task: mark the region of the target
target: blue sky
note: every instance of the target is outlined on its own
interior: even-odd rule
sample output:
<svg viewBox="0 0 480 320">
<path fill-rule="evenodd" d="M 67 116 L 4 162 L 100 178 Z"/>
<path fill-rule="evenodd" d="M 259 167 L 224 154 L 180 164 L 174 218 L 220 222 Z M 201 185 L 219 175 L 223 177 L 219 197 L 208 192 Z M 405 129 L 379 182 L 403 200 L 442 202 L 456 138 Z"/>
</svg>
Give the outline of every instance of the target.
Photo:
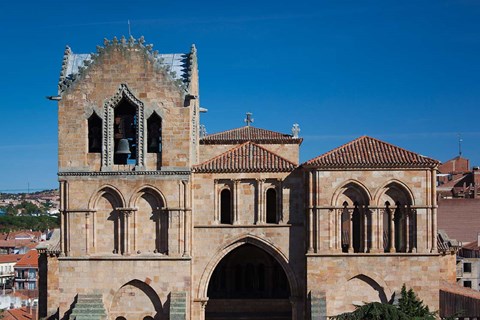
<svg viewBox="0 0 480 320">
<path fill-rule="evenodd" d="M 248 1 L 83 1 L 4 1 L 0 2 L 0 83 L 2 94 L 0 105 L 3 114 L 1 151 L 4 165 L 0 168 L 0 192 L 33 190 L 57 187 L 57 104 L 44 98 L 48 95 L 55 95 L 64 48 L 68 44 L 76 54 L 94 52 L 97 45 L 103 45 L 103 39 L 128 35 L 127 19 L 131 21 L 131 30 L 134 37 L 142 36 L 162 53 L 188 52 L 191 44 L 196 43 L 199 57 L 201 105 L 209 110 L 201 119 L 209 134 L 244 125 L 245 112 L 252 112 L 257 127 L 289 133 L 293 123 L 299 123 L 304 141 L 301 147 L 301 161 L 305 161 L 362 135 L 369 135 L 444 162 L 458 155 L 458 133 L 462 136 L 463 155 L 471 160 L 471 165 L 480 165 L 480 129 L 477 125 L 480 103 L 480 1 Z"/>
</svg>

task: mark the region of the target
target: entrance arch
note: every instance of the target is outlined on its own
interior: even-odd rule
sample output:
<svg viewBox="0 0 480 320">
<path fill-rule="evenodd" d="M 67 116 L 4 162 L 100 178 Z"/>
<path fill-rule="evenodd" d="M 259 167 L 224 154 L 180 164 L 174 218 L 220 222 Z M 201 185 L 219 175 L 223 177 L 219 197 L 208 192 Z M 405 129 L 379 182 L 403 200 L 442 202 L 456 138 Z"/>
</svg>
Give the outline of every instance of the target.
<svg viewBox="0 0 480 320">
<path fill-rule="evenodd" d="M 208 302 L 205 311 L 205 319 L 266 319 L 273 318 L 281 320 L 292 319 L 292 307 L 290 301 L 292 294 L 290 282 L 284 267 L 272 254 L 260 247 L 245 241 L 236 246 L 217 263 L 209 279 L 207 289 Z"/>
</svg>

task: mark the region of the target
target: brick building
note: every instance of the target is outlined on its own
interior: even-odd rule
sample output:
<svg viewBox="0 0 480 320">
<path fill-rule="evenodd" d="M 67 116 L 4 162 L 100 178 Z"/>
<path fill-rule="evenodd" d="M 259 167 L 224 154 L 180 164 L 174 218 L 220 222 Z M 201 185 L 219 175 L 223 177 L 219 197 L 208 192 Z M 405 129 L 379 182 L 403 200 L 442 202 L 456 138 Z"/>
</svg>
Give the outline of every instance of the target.
<svg viewBox="0 0 480 320">
<path fill-rule="evenodd" d="M 455 256 L 440 254 L 437 248 L 436 161 L 367 136 L 359 138 L 303 164 L 299 164 L 299 147 L 302 141 L 295 126 L 292 135 L 246 126 L 210 135 L 201 135 L 197 58 L 195 46 L 186 54 L 159 54 L 142 40 L 113 38 L 92 54 L 75 54 L 67 47 L 64 57 L 58 97 L 59 137 L 59 172 L 62 226 L 59 246 L 51 241 L 41 251 L 42 289 L 48 292 L 40 302 L 40 316 L 80 314 L 88 309 L 92 316 L 120 319 L 316 319 L 351 310 L 364 301 L 389 301 L 405 282 L 434 310 L 439 308 L 439 284 L 441 280 L 455 282 Z"/>
</svg>

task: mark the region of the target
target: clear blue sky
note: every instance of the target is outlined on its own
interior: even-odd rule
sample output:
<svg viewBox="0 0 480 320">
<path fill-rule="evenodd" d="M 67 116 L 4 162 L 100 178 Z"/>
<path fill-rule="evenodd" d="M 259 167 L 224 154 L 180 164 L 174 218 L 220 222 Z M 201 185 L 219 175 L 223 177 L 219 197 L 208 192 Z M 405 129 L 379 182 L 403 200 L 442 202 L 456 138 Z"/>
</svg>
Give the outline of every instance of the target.
<svg viewBox="0 0 480 320">
<path fill-rule="evenodd" d="M 95 52 L 96 45 L 102 45 L 104 37 L 128 35 L 127 19 L 131 21 L 132 34 L 136 37 L 142 36 L 162 53 L 188 52 L 191 44 L 196 43 L 199 55 L 201 104 L 210 111 L 201 118 L 209 134 L 244 125 L 245 112 L 251 111 L 258 127 L 289 133 L 293 123 L 299 123 L 304 141 L 301 148 L 301 161 L 305 161 L 362 135 L 369 135 L 436 159 L 445 161 L 458 155 L 458 132 L 463 136 L 463 156 L 471 159 L 471 165 L 480 165 L 480 130 L 478 126 L 480 109 L 480 1 L 474 1 L 234 1 L 64 1 L 0 1 L 0 73 L 2 122 L 0 191 L 51 188 L 57 188 L 57 104 L 44 98 L 48 95 L 55 95 L 64 49 L 67 44 L 77 53 Z"/>
</svg>

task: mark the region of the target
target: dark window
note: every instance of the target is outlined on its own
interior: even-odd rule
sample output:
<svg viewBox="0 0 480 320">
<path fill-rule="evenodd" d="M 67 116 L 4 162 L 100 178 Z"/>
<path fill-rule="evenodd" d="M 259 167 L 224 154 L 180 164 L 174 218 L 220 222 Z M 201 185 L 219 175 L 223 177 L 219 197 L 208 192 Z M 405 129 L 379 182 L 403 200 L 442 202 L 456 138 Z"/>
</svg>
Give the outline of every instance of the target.
<svg viewBox="0 0 480 320">
<path fill-rule="evenodd" d="M 472 272 L 471 267 L 471 263 L 464 263 L 463 266 L 463 271 L 466 273 L 470 273 Z"/>
<path fill-rule="evenodd" d="M 155 112 L 147 121 L 147 153 L 161 153 L 162 149 L 162 120 Z"/>
<path fill-rule="evenodd" d="M 102 144 L 102 121 L 99 116 L 95 113 L 94 113 L 89 117 L 88 122 L 88 152 L 91 153 L 99 153 L 101 152 Z"/>
<path fill-rule="evenodd" d="M 115 109 L 114 116 L 114 137 L 115 147 L 114 164 L 136 164 L 137 144 L 137 121 L 136 108 L 127 101 L 124 98 Z"/>
<path fill-rule="evenodd" d="M 272 188 L 267 190 L 266 195 L 266 222 L 269 223 L 277 223 L 277 200 L 276 193 L 275 189 Z"/>
<path fill-rule="evenodd" d="M 223 189 L 221 193 L 221 203 L 220 207 L 221 213 L 220 222 L 226 224 L 230 224 L 232 223 L 231 204 L 231 193 L 229 189 Z"/>
<path fill-rule="evenodd" d="M 464 287 L 471 288 L 472 286 L 472 282 L 470 281 L 464 281 L 463 284 Z"/>
</svg>

